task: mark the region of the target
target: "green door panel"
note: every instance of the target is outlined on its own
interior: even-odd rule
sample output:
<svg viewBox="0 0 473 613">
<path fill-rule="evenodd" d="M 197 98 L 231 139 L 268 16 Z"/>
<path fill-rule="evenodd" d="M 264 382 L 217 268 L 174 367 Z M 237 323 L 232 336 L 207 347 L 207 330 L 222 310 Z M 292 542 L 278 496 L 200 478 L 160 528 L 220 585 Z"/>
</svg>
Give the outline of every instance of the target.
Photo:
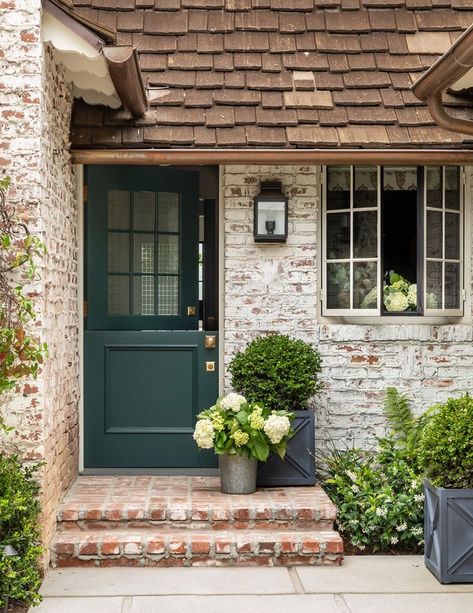
<svg viewBox="0 0 473 613">
<path fill-rule="evenodd" d="M 105 330 L 198 329 L 198 176 L 197 172 L 154 167 L 88 166 L 87 171 L 88 198 L 87 203 L 87 295 L 88 307 L 87 330 Z M 149 295 L 152 302 L 144 312 L 135 308 L 136 298 Z M 176 309 L 164 302 L 172 296 L 176 298 Z M 194 306 L 196 315 L 189 316 L 186 309 Z"/>
<path fill-rule="evenodd" d="M 84 336 L 84 396 L 85 468 L 204 468 L 217 466 L 213 452 L 199 450 L 192 436 L 197 414 L 215 402 L 218 392 L 218 348 L 208 349 L 204 346 L 205 332 L 199 331 L 198 286 L 199 237 L 198 174 L 192 171 L 152 167 L 92 166 L 87 168 L 88 199 L 86 213 L 86 289 L 88 308 Z M 214 371 L 207 371 L 205 362 L 215 362 Z M 188 315 L 188 307 L 195 307 L 195 314 Z"/>
<path fill-rule="evenodd" d="M 213 453 L 198 449 L 192 437 L 196 416 L 199 412 L 215 402 L 218 384 L 217 371 L 207 372 L 205 367 L 206 361 L 216 361 L 216 349 L 205 349 L 204 344 L 205 333 L 197 331 L 175 332 L 113 332 L 86 331 L 85 336 L 85 377 L 87 384 L 85 390 L 85 464 L 87 468 L 163 468 L 216 467 L 216 460 Z"/>
</svg>

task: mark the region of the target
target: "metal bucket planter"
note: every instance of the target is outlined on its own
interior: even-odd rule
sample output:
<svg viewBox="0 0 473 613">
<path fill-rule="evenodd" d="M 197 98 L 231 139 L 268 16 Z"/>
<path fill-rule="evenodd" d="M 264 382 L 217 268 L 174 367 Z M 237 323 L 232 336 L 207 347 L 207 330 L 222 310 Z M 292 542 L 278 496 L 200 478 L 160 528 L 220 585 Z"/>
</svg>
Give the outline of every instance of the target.
<svg viewBox="0 0 473 613">
<path fill-rule="evenodd" d="M 438 488 L 431 485 L 429 481 L 424 480 L 425 506 L 424 532 L 425 536 L 425 550 L 424 557 L 426 566 L 441 583 L 473 583 L 473 489 L 452 489 Z"/>
<path fill-rule="evenodd" d="M 218 455 L 221 484 L 221 492 L 229 494 L 253 494 L 256 490 L 257 459 L 236 455 Z"/>
<path fill-rule="evenodd" d="M 289 441 L 284 461 L 277 454 L 271 454 L 266 463 L 258 463 L 257 487 L 279 487 L 303 485 L 307 486 L 315 484 L 315 463 L 314 458 L 315 444 L 314 439 L 315 417 L 314 410 L 299 410 L 294 412 L 294 418 L 292 424 L 295 434 Z"/>
</svg>

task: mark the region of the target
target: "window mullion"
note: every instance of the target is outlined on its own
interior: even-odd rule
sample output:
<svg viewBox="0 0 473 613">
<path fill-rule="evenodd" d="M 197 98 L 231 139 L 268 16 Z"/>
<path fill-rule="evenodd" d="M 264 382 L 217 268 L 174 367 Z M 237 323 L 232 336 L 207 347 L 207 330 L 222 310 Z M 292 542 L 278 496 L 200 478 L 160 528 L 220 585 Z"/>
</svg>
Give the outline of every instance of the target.
<svg viewBox="0 0 473 613">
<path fill-rule="evenodd" d="M 354 283 L 353 248 L 353 240 L 354 236 L 353 231 L 353 224 L 354 220 L 353 216 L 354 194 L 354 166 L 350 166 L 350 309 L 353 310 L 353 301 Z"/>
</svg>

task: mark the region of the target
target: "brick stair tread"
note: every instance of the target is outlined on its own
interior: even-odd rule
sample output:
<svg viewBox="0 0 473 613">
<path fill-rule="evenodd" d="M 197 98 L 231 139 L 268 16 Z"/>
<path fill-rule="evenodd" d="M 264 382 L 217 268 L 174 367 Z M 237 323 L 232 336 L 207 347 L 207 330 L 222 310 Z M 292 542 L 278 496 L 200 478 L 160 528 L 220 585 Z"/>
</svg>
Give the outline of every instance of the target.
<svg viewBox="0 0 473 613">
<path fill-rule="evenodd" d="M 218 532 L 210 529 L 194 531 L 179 530 L 169 531 L 157 530 L 148 532 L 123 530 L 93 531 L 70 530 L 56 535 L 51 545 L 52 563 L 57 566 L 106 565 L 146 565 L 156 563 L 163 565 L 195 565 L 200 563 L 204 565 L 251 564 L 269 565 L 278 564 L 340 564 L 343 554 L 343 540 L 335 530 L 252 530 L 229 530 Z"/>
</svg>

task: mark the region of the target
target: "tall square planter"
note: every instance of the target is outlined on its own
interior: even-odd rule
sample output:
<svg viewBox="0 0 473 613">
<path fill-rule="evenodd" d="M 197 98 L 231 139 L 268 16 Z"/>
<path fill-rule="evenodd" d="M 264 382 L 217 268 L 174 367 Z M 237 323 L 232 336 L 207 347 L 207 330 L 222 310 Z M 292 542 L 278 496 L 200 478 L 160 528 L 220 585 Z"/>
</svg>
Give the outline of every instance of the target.
<svg viewBox="0 0 473 613">
<path fill-rule="evenodd" d="M 424 532 L 425 536 L 425 565 L 441 583 L 473 583 L 473 489 L 450 489 L 433 487 L 429 480 L 424 480 L 425 506 Z"/>
<path fill-rule="evenodd" d="M 271 454 L 266 463 L 258 463 L 257 482 L 257 487 L 278 487 L 304 485 L 315 485 L 315 466 L 314 457 L 315 445 L 314 438 L 315 416 L 314 411 L 310 410 L 293 411 L 294 417 L 292 424 L 295 434 L 289 441 L 284 461 L 277 454 Z"/>
</svg>

